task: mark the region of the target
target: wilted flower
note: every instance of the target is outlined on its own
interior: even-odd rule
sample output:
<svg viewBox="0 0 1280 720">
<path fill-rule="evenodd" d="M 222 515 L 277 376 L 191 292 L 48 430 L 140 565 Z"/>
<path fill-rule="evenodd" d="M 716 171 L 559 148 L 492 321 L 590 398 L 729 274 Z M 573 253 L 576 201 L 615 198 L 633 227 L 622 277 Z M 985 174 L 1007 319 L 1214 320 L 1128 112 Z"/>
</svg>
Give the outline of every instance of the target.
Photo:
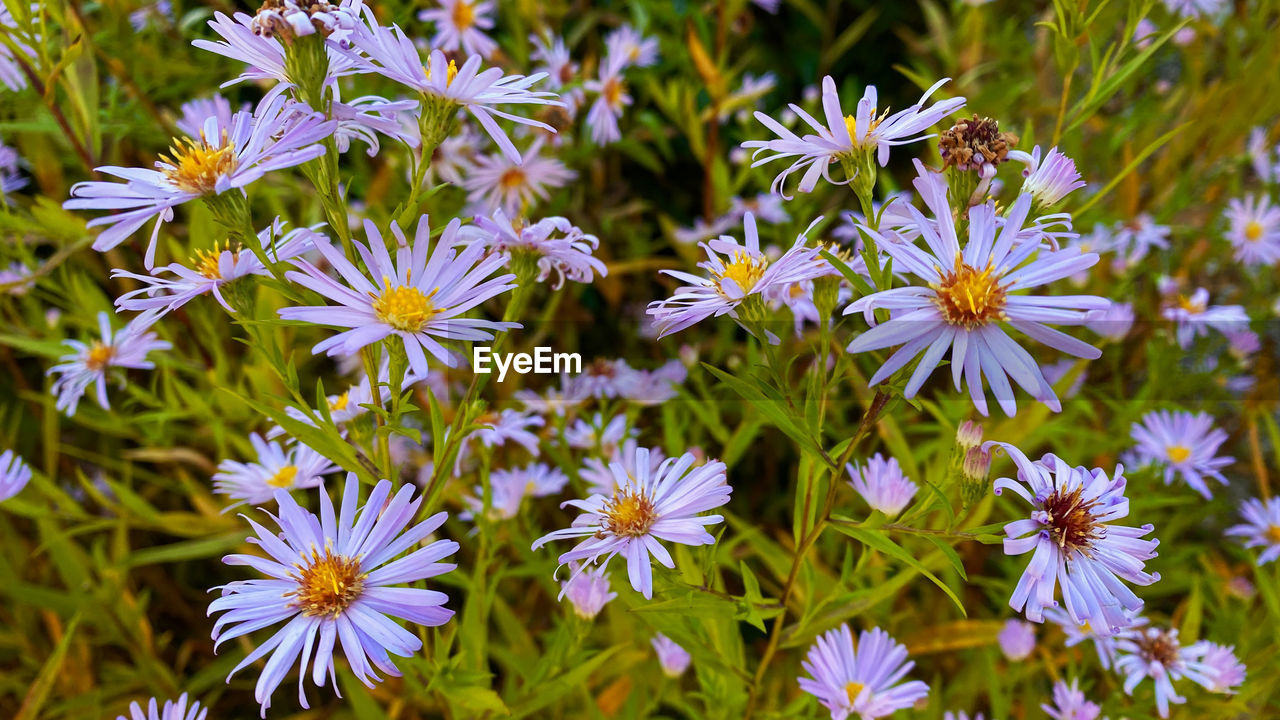
<svg viewBox="0 0 1280 720">
<path fill-rule="evenodd" d="M 1082 324 L 1088 311 L 1105 310 L 1111 303 L 1102 297 L 1082 295 L 1019 295 L 1014 292 L 1063 279 L 1097 262 L 1097 254 L 1068 250 L 1058 252 L 1040 251 L 1037 244 L 1016 241 L 1031 205 L 1031 196 L 1022 194 L 1010 209 L 1003 227 L 997 226 L 993 201 L 969 209 L 968 242 L 961 249 L 942 177 L 928 171 L 917 161 L 919 173 L 915 186 L 936 219 L 931 222 L 912 206 L 906 205 L 928 247 L 927 251 L 907 242 L 898 242 L 864 226 L 863 231 L 875 237 L 880 250 L 894 259 L 894 267 L 921 279 L 926 285 L 902 287 L 866 295 L 847 307 L 845 313 L 862 312 L 872 328 L 856 337 L 847 349 L 851 354 L 902 345 L 869 380 L 872 386 L 892 376 L 916 357 L 924 354 L 906 384 L 904 396 L 913 398 L 950 348 L 952 377 L 958 391 L 964 378 L 975 406 L 984 416 L 988 412 L 982 379 L 985 374 L 999 405 L 1011 417 L 1017 410 L 1010 378 L 1035 398 L 1058 412 L 1062 407 L 1033 357 L 1007 335 L 1002 324 L 1072 356 L 1093 359 L 1100 356 L 1098 349 L 1052 328 L 1048 324 Z M 889 321 L 877 324 L 876 309 L 892 309 Z"/>
<path fill-rule="evenodd" d="M 502 257 L 485 255 L 484 247 L 476 246 L 455 250 L 460 221 L 453 218 L 432 248 L 428 216 L 421 216 L 411 244 L 394 220 L 389 227 L 398 247 L 394 263 L 378 228 L 370 221 L 363 223 L 369 244 L 352 241 L 369 271 L 363 273 L 338 249 L 327 243 L 317 243 L 317 249 L 349 285 L 343 285 L 304 258 L 293 260 L 302 272 L 289 271 L 286 278 L 339 303 L 341 307 L 327 306 L 287 307 L 278 311 L 282 318 L 350 329 L 317 344 L 312 352 L 346 356 L 392 335 L 400 336 L 413 373 L 425 377 L 430 371 L 424 350 L 448 367 L 455 367 L 460 357 L 443 346 L 438 340 L 471 342 L 492 339 L 493 332 L 520 326 L 516 324 L 465 317 L 466 313 L 486 301 L 514 288 L 514 274 L 490 277 L 502 267 Z"/>
<path fill-rule="evenodd" d="M 1272 497 L 1265 500 L 1251 498 L 1244 501 L 1240 509 L 1240 513 L 1245 522 L 1231 527 L 1224 531 L 1226 535 L 1244 538 L 1244 545 L 1248 548 L 1259 547 L 1263 548 L 1257 559 L 1257 565 L 1261 566 L 1280 557 L 1280 498 Z"/>
<path fill-rule="evenodd" d="M 493 2 L 486 0 L 440 0 L 440 7 L 421 10 L 417 16 L 419 20 L 432 23 L 436 26 L 436 35 L 430 40 L 431 47 L 454 52 L 461 50 L 467 55 L 478 55 L 487 59 L 497 48 L 497 43 L 484 33 L 494 28 L 494 20 L 491 16 L 495 9 Z"/>
<path fill-rule="evenodd" d="M 1083 692 L 1078 688 L 1078 679 L 1073 679 L 1070 685 L 1060 681 L 1054 683 L 1053 690 L 1053 704 L 1042 704 L 1041 708 L 1052 720 L 1097 720 L 1101 714 L 1101 709 L 1098 705 L 1087 700 Z"/>
<path fill-rule="evenodd" d="M 32 474 L 30 469 L 21 457 L 12 450 L 5 450 L 0 456 L 0 501 L 6 500 L 14 496 L 22 490 L 30 480 Z"/>
<path fill-rule="evenodd" d="M 1131 631 L 1117 639 L 1118 656 L 1115 665 L 1116 672 L 1124 677 L 1124 691 L 1129 695 L 1146 678 L 1151 678 L 1154 684 L 1157 709 L 1161 718 L 1169 717 L 1169 705 L 1186 703 L 1186 699 L 1177 694 L 1172 682 L 1186 678 L 1208 689 L 1213 689 L 1216 679 L 1217 669 L 1203 662 L 1203 656 L 1207 648 L 1201 643 L 1183 648 L 1179 642 L 1177 630 L 1148 627 Z"/>
<path fill-rule="evenodd" d="M 1216 455 L 1228 436 L 1226 432 L 1213 426 L 1213 418 L 1206 413 L 1154 411 L 1143 416 L 1141 422 L 1133 424 L 1131 434 L 1137 445 L 1135 452 L 1141 461 L 1155 464 L 1163 468 L 1163 478 L 1166 485 L 1171 484 L 1176 473 L 1191 487 L 1207 499 L 1213 497 L 1205 478 L 1212 478 L 1223 484 L 1228 483 L 1220 469 L 1234 462 L 1234 457 Z"/>
<path fill-rule="evenodd" d="M 929 690 L 926 683 L 916 680 L 898 684 L 915 665 L 909 660 L 906 647 L 879 628 L 861 632 L 856 647 L 847 623 L 820 636 L 810 648 L 802 667 L 812 678 L 802 677 L 798 681 L 802 690 L 816 697 L 829 710 L 832 720 L 844 720 L 855 714 L 862 720 L 872 720 L 890 715 L 898 710 L 910 707 L 927 696 Z"/>
<path fill-rule="evenodd" d="M 664 674 L 672 678 L 678 677 L 684 673 L 690 664 L 691 658 L 688 652 L 660 632 L 651 639 L 651 644 L 655 651 Z"/>
<path fill-rule="evenodd" d="M 99 405 L 106 410 L 110 408 L 107 396 L 107 372 L 109 368 L 154 369 L 154 364 L 145 358 L 152 350 L 169 350 L 171 346 L 170 342 L 158 340 L 156 333 L 149 331 L 157 316 L 153 313 L 144 313 L 137 316 L 122 329 L 113 335 L 108 312 L 100 312 L 98 316 L 101 339 L 88 344 L 75 340 L 68 340 L 64 343 L 74 351 L 62 357 L 61 363 L 50 368 L 46 374 L 59 376 L 54 380 L 51 390 L 57 398 L 56 408 L 71 417 L 75 414 L 79 401 L 90 384 L 96 383 L 96 398 Z M 122 377 L 120 385 L 125 386 Z"/>
<path fill-rule="evenodd" d="M 254 505 L 264 504 L 273 498 L 277 490 L 309 489 L 322 484 L 323 476 L 340 470 L 327 457 L 299 441 L 286 451 L 279 442 L 265 440 L 255 432 L 248 437 L 257 457 L 257 462 L 246 463 L 230 460 L 223 460 L 213 478 L 215 491 L 227 495 L 232 499 Z"/>
<path fill-rule="evenodd" d="M 822 82 L 822 107 L 827 125 L 823 125 L 794 103 L 788 106 L 816 133 L 799 136 L 764 113 L 757 111 L 753 115 L 778 137 L 772 140 L 743 142 L 743 148 L 754 149 L 753 158 L 766 150 L 774 153 L 753 161 L 752 168 L 783 158 L 795 160 L 773 181 L 772 191 L 778 193 L 789 175 L 800 170 L 806 171 L 799 184 L 799 192 L 811 192 L 820 177 L 834 183 L 829 174 L 829 166 L 833 161 L 852 160 L 856 154 L 873 154 L 881 167 L 886 166 L 892 146 L 907 144 L 932 137 L 924 132 L 966 103 L 964 97 L 941 101 L 926 110 L 925 103 L 949 78 L 938 81 L 925 92 L 918 103 L 890 116 L 887 109 L 877 115 L 877 92 L 875 86 L 868 86 L 853 115 L 843 116 L 834 79 L 827 75 Z"/>
<path fill-rule="evenodd" d="M 535 550 L 553 539 L 586 538 L 575 548 L 559 555 L 560 565 L 585 560 L 592 565 L 603 556 L 602 567 L 619 554 L 626 558 L 631 586 L 648 600 L 653 592 L 651 556 L 667 568 L 674 568 L 674 562 L 661 541 L 692 545 L 709 545 L 716 541 L 704 528 L 724 521 L 722 516 L 699 514 L 728 503 L 732 490 L 726 481 L 724 462 L 712 461 L 693 468 L 696 458 L 690 453 L 664 461 L 655 472 L 650 472 L 649 451 L 641 447 L 636 454 L 636 475 L 629 475 L 621 463 L 613 462 L 610 466 L 618 486 L 611 495 L 593 494 L 584 500 L 572 500 L 562 503 L 583 511 L 570 528 L 553 531 L 532 543 Z"/>
<path fill-rule="evenodd" d="M 1003 654 L 1010 661 L 1019 661 L 1029 657 L 1036 647 L 1036 635 L 1035 626 L 1030 623 L 1017 619 L 1009 619 L 997 635 L 997 640 Z"/>
<path fill-rule="evenodd" d="M 1110 479 L 1103 470 L 1072 467 L 1051 453 L 1032 463 L 1021 450 L 1007 443 L 987 442 L 983 449 L 998 445 L 1007 451 L 1018 467 L 1017 479 L 999 478 L 994 483 L 996 495 L 1007 489 L 1012 490 L 1034 507 L 1029 518 L 1006 524 L 1004 550 L 1010 556 L 1035 551 L 1011 596 L 1010 606 L 1036 622 L 1043 622 L 1045 608 L 1057 607 L 1056 588 L 1061 581 L 1063 601 L 1073 622 L 1080 624 L 1087 622 L 1113 632 L 1130 624 L 1124 609 L 1137 612 L 1144 604 L 1121 580 L 1140 585 L 1151 585 L 1160 575 L 1144 571 L 1144 562 L 1156 556 L 1157 540 L 1141 540 L 1154 529 L 1150 524 L 1136 528 L 1111 524 L 1127 516 L 1130 504 L 1124 493 L 1126 482 L 1119 465 Z"/>
<path fill-rule="evenodd" d="M 870 506 L 890 517 L 896 516 L 907 506 L 919 487 L 907 478 L 896 458 L 891 457 L 887 460 L 877 453 L 864 464 L 846 464 L 846 470 L 850 476 L 849 483 Z"/>
<path fill-rule="evenodd" d="M 117 720 L 205 720 L 209 708 L 202 708 L 198 701 L 192 702 L 188 708 L 188 693 L 183 693 L 175 700 L 167 700 L 161 707 L 155 697 L 151 698 L 145 708 L 136 701 L 130 704 L 128 717 L 118 716 Z"/>
<path fill-rule="evenodd" d="M 435 532 L 446 520 L 443 511 L 405 530 L 417 515 L 423 496 L 411 501 L 415 487 L 406 484 L 391 498 L 391 481 L 381 480 L 373 489 L 364 507 L 357 509 L 360 483 L 354 473 L 348 475 L 338 515 L 327 491 L 321 486 L 319 517 L 298 505 L 287 492 L 277 491 L 279 534 L 246 517 L 256 534 L 247 541 L 260 546 L 269 556 L 227 555 L 224 564 L 250 566 L 271 578 L 236 581 L 220 587 L 222 595 L 210 604 L 208 614 L 225 612 L 215 623 L 212 635 L 216 648 L 224 642 L 283 621 L 289 621 L 234 668 L 231 675 L 271 653 L 254 690 L 264 718 L 273 693 L 294 663 L 299 665 L 299 703 L 309 708 L 302 685 L 310 664 L 314 683 L 323 688 L 327 675 L 337 685 L 333 650 L 337 638 L 354 676 L 369 688 L 379 681 L 374 668 L 394 677 L 401 675 L 388 656 L 408 657 L 423 647 L 418 635 L 405 629 L 391 617 L 430 627 L 444 625 L 455 613 L 443 607 L 448 596 L 435 590 L 397 586 L 444 574 L 457 566 L 438 562 L 458 551 L 458 543 L 441 539 L 396 559 Z"/>
</svg>

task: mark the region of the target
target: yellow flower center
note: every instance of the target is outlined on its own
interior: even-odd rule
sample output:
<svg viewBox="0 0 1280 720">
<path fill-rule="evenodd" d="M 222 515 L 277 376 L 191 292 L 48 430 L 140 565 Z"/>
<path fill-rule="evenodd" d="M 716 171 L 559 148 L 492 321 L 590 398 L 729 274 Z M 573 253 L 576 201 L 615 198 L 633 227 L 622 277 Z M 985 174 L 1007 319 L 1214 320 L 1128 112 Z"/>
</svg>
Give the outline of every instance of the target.
<svg viewBox="0 0 1280 720">
<path fill-rule="evenodd" d="M 276 488 L 287 488 L 291 487 L 298 473 L 298 468 L 293 465 L 288 465 L 281 468 L 265 481 L 269 485 Z"/>
<path fill-rule="evenodd" d="M 345 410 L 349 402 L 349 390 L 348 392 L 344 392 L 335 399 L 328 402 L 330 413 Z"/>
<path fill-rule="evenodd" d="M 170 182 L 182 191 L 197 194 L 208 194 L 214 192 L 219 179 L 230 175 L 238 167 L 234 146 L 230 144 L 224 131 L 221 141 L 218 145 L 212 145 L 202 135 L 199 141 L 188 138 L 175 141 L 170 150 L 170 156 L 161 156 L 161 160 L 169 165 L 162 172 Z"/>
<path fill-rule="evenodd" d="M 1003 318 L 1006 301 L 1006 288 L 999 285 L 991 263 L 982 272 L 966 264 L 957 256 L 954 270 L 943 274 L 942 282 L 933 287 L 936 293 L 935 303 L 948 323 L 972 329 Z"/>
<path fill-rule="evenodd" d="M 425 294 L 415 287 L 399 285 L 393 287 L 389 278 L 383 276 L 385 290 L 373 300 L 372 307 L 378 319 L 397 330 L 416 333 L 423 329 L 432 316 L 438 313 L 430 299 L 438 292 L 438 287 L 429 294 Z"/>
<path fill-rule="evenodd" d="M 108 366 L 115 352 L 114 347 L 104 344 L 99 341 L 95 341 L 89 351 L 86 365 L 90 370 L 97 371 L 102 371 Z"/>
<path fill-rule="evenodd" d="M 299 572 L 293 576 L 299 587 L 287 595 L 296 597 L 294 604 L 307 616 L 328 616 L 337 617 L 363 593 L 365 576 L 361 573 L 358 559 L 333 554 L 327 547 L 323 555 L 313 549 L 307 567 L 295 566 Z"/>
<path fill-rule="evenodd" d="M 874 131 L 885 118 L 889 111 L 887 107 L 877 118 L 874 107 L 871 112 L 871 118 L 865 139 L 868 144 L 873 146 L 874 142 L 870 142 L 871 136 Z M 855 147 L 859 146 L 857 135 L 857 123 L 855 115 L 847 115 L 845 118 L 845 124 L 852 143 Z"/>
<path fill-rule="evenodd" d="M 1269 542 L 1276 544 L 1280 544 L 1280 525 L 1270 525 L 1265 533 L 1265 536 Z"/>
<path fill-rule="evenodd" d="M 204 277 L 215 280 L 221 279 L 220 260 L 222 253 L 231 249 L 229 241 L 225 241 L 221 248 L 216 243 L 212 249 L 197 249 L 190 259 L 190 263 L 193 269 Z"/>
<path fill-rule="evenodd" d="M 526 180 L 526 175 L 522 168 L 517 167 L 513 167 L 506 170 L 499 179 L 499 186 L 504 190 L 512 190 L 524 185 Z M 512 228 L 515 229 L 514 223 Z"/>
<path fill-rule="evenodd" d="M 450 86 L 453 81 L 456 77 L 458 73 L 458 69 L 455 60 L 449 59 L 446 80 L 446 87 Z M 423 67 L 427 80 L 430 80 L 432 76 L 432 72 L 429 63 Z"/>
<path fill-rule="evenodd" d="M 1171 462 L 1175 464 L 1180 464 L 1188 460 L 1191 455 L 1191 451 L 1188 447 L 1180 445 L 1168 446 L 1166 452 Z"/>
<path fill-rule="evenodd" d="M 620 80 L 615 77 L 610 77 L 606 82 L 601 91 L 608 105 L 616 107 L 619 103 L 624 87 Z"/>
<path fill-rule="evenodd" d="M 656 521 L 657 517 L 652 502 L 643 495 L 624 490 L 621 495 L 615 494 L 605 507 L 605 526 L 616 535 L 635 537 L 645 535 Z"/>
<path fill-rule="evenodd" d="M 1246 225 L 1244 229 L 1244 235 L 1247 240 L 1253 242 L 1258 240 L 1262 237 L 1263 231 L 1263 226 L 1256 220 L 1251 220 Z"/>
<path fill-rule="evenodd" d="M 762 255 L 754 256 L 742 251 L 735 251 L 730 262 L 718 276 L 716 284 L 719 291 L 724 294 L 719 281 L 725 279 L 731 279 L 743 293 L 747 293 L 760 281 L 768 266 L 768 259 Z"/>
<path fill-rule="evenodd" d="M 1191 299 L 1184 295 L 1179 295 L 1177 302 L 1180 308 L 1194 314 L 1198 314 L 1203 313 L 1206 309 L 1204 304 L 1193 302 Z"/>
<path fill-rule="evenodd" d="M 848 699 L 849 704 L 852 705 L 856 702 L 857 698 L 864 688 L 863 684 L 853 681 L 851 681 L 846 684 L 845 689 Z"/>
<path fill-rule="evenodd" d="M 464 0 L 460 0 L 454 4 L 452 12 L 452 20 L 456 28 L 460 31 L 464 30 L 472 26 L 475 21 L 475 12 L 473 6 Z"/>
</svg>

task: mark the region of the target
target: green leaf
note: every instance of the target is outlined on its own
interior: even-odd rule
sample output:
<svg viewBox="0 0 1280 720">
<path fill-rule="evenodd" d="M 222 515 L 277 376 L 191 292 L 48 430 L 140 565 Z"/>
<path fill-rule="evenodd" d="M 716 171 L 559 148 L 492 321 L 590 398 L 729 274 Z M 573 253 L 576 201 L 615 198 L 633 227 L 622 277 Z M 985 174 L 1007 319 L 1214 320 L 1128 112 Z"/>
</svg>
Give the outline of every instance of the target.
<svg viewBox="0 0 1280 720">
<path fill-rule="evenodd" d="M 868 547 L 879 551 L 902 562 L 922 574 L 942 590 L 953 602 L 963 615 L 967 617 L 967 612 L 962 602 L 952 589 L 935 575 L 918 559 L 881 532 L 866 529 L 848 524 L 850 520 L 843 518 L 832 518 L 843 522 L 833 522 L 832 526 L 838 531 L 851 537 Z"/>
</svg>

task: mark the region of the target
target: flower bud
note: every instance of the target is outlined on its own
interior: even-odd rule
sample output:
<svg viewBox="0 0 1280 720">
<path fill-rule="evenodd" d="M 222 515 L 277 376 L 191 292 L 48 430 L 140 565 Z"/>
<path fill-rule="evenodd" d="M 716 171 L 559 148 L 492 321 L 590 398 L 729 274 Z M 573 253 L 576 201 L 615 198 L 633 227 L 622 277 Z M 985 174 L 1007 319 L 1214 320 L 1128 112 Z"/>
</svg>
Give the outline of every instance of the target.
<svg viewBox="0 0 1280 720">
<path fill-rule="evenodd" d="M 986 495 L 990 484 L 988 480 L 991 460 L 989 454 L 980 447 L 972 447 L 966 451 L 962 466 L 962 476 L 961 489 L 962 501 L 965 508 L 971 507 L 982 500 Z"/>
<path fill-rule="evenodd" d="M 981 445 L 983 436 L 983 428 L 980 424 L 970 420 L 966 420 L 960 424 L 956 434 L 956 443 L 958 447 L 962 452 L 966 452 L 972 448 Z"/>
</svg>

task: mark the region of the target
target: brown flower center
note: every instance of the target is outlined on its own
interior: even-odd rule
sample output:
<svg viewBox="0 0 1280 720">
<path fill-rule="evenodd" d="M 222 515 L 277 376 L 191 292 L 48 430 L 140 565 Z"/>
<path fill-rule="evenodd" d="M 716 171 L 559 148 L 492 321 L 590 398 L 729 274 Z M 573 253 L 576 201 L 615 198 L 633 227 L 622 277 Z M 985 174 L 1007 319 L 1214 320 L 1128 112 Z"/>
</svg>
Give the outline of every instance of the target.
<svg viewBox="0 0 1280 720">
<path fill-rule="evenodd" d="M 1180 646 L 1176 639 L 1164 630 L 1150 633 L 1141 633 L 1135 640 L 1140 656 L 1150 662 L 1156 662 L 1167 668 L 1178 663 Z"/>
<path fill-rule="evenodd" d="M 1078 550 L 1087 553 L 1094 543 L 1105 535 L 1105 528 L 1097 521 L 1093 511 L 1097 504 L 1097 499 L 1086 502 L 1082 499 L 1082 487 L 1064 495 L 1059 489 L 1050 495 L 1043 503 L 1043 510 L 1047 516 L 1047 524 L 1051 539 L 1064 552 Z"/>
<path fill-rule="evenodd" d="M 109 364 L 114 355 L 115 351 L 113 346 L 103 344 L 99 341 L 95 341 L 89 351 L 86 361 L 87 368 L 94 371 L 103 371 Z"/>
<path fill-rule="evenodd" d="M 955 267 L 952 271 L 943 274 L 942 281 L 933 287 L 936 293 L 935 302 L 947 323 L 971 329 L 1005 318 L 1004 309 L 1007 301 L 1006 288 L 999 285 L 991 263 L 982 272 L 966 264 L 957 255 Z"/>
<path fill-rule="evenodd" d="M 311 616 L 339 616 L 363 593 L 365 576 L 361 573 L 358 559 L 333 554 L 327 547 L 322 555 L 314 549 L 307 567 L 296 566 L 299 573 L 293 577 L 298 583 L 298 589 L 289 594 L 297 599 L 293 602 L 305 614 Z"/>
<path fill-rule="evenodd" d="M 499 180 L 499 186 L 504 190 L 509 191 L 520 187 L 524 185 L 526 181 L 526 175 L 522 168 L 516 167 L 512 167 L 503 172 Z"/>
</svg>

